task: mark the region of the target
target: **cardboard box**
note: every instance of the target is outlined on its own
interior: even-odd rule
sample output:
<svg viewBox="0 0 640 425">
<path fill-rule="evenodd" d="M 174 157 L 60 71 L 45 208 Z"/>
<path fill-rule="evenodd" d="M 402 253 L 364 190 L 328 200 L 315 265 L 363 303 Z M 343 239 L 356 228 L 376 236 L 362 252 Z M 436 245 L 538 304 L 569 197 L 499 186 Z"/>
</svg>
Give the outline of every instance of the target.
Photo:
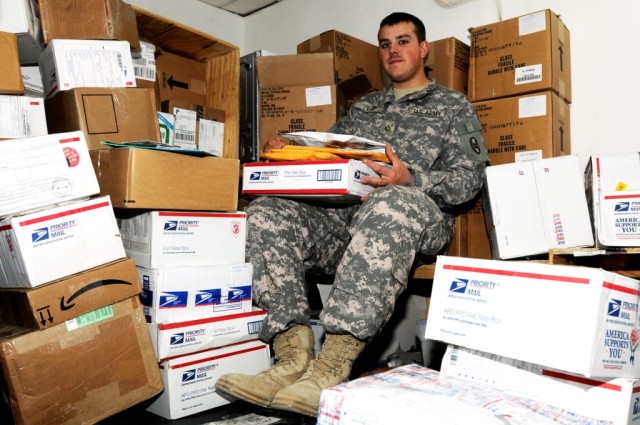
<svg viewBox="0 0 640 425">
<path fill-rule="evenodd" d="M 632 380 L 620 378 L 607 379 L 601 378 L 594 379 L 553 369 L 546 368 L 536 364 L 524 362 L 475 350 L 449 345 L 445 353 L 440 371 L 442 376 L 460 379 L 489 386 L 494 389 L 556 406 L 578 414 L 599 419 L 603 421 L 611 421 L 616 425 L 628 425 L 640 423 L 640 412 L 633 412 L 640 400 L 640 380 Z"/>
<path fill-rule="evenodd" d="M 164 209 L 237 211 L 240 176 L 239 160 L 230 158 L 200 157 L 171 152 L 143 149 L 106 149 L 91 151 L 91 157 L 94 163 L 102 194 L 111 196 L 114 207 L 130 209 Z"/>
<path fill-rule="evenodd" d="M 359 182 L 362 176 L 377 176 L 379 175 L 359 160 L 342 159 L 338 160 L 264 162 L 244 163 L 243 172 L 242 191 L 244 195 L 277 196 L 339 202 L 356 202 L 364 195 L 370 192 L 374 189 Z"/>
<path fill-rule="evenodd" d="M 48 134 L 44 102 L 43 98 L 34 98 L 26 96 L 20 96 L 0 95 L 0 139 L 6 138 L 10 139 L 19 138 L 44 136 Z"/>
<path fill-rule="evenodd" d="M 160 102 L 172 100 L 185 102 L 203 106 L 206 105 L 206 63 L 201 61 L 182 56 L 166 51 L 160 51 L 155 61 L 158 81 L 158 93 Z"/>
<path fill-rule="evenodd" d="M 426 73 L 429 79 L 434 79 L 440 84 L 458 91 L 467 94 L 468 90 L 469 59 L 470 53 L 470 49 L 469 45 L 454 37 L 442 39 L 429 42 L 429 50 L 425 65 Z"/>
<path fill-rule="evenodd" d="M 6 218 L 0 221 L 0 234 L 2 238 L 0 254 L 8 282 L 0 282 L 0 287 L 34 287 L 99 266 L 125 257 L 125 253 L 111 203 L 108 197 L 99 197 L 90 200 L 74 202 L 40 211 Z"/>
<path fill-rule="evenodd" d="M 626 191 L 610 192 L 600 192 L 600 198 L 599 202 L 600 206 L 598 233 L 598 240 L 602 245 L 610 247 L 636 247 L 640 246 L 640 190 L 631 191 L 627 190 Z"/>
<path fill-rule="evenodd" d="M 373 88 L 377 90 L 384 90 L 384 84 L 383 75 L 378 53 L 378 46 L 336 30 L 329 30 L 302 42 L 297 45 L 297 54 L 320 53 L 332 53 L 334 62 L 335 78 L 334 82 L 338 83 L 360 74 L 365 74 L 369 80 Z"/>
<path fill-rule="evenodd" d="M 270 56 L 261 56 L 256 59 L 256 63 L 260 88 L 260 115 L 259 126 L 260 152 L 267 141 L 283 133 L 299 131 L 327 131 L 337 120 L 341 114 L 334 80 L 333 53 L 313 53 L 309 54 Z"/>
<path fill-rule="evenodd" d="M 21 66 L 20 69 L 23 82 L 25 89 L 24 95 L 37 98 L 44 98 L 44 88 L 40 71 L 39 67 L 36 65 L 32 65 L 30 66 Z"/>
<path fill-rule="evenodd" d="M 271 363 L 269 346 L 259 341 L 255 340 L 168 360 L 160 364 L 160 370 L 165 390 L 146 410 L 168 419 L 176 419 L 202 412 L 210 409 L 228 404 L 235 400 L 217 393 L 215 387 L 216 381 L 223 375 L 229 373 L 238 373 L 254 375 L 270 367 Z"/>
<path fill-rule="evenodd" d="M 15 34 L 0 31 L 0 55 L 3 59 L 0 65 L 0 90 L 0 94 L 20 94 L 24 93 L 24 85 L 20 71 L 20 64 L 18 50 L 17 38 Z"/>
<path fill-rule="evenodd" d="M 550 91 L 546 91 L 535 94 L 516 96 L 478 102 L 474 102 L 473 106 L 482 125 L 484 141 L 488 151 L 491 165 L 497 165 L 530 159 L 542 159 L 571 154 L 570 110 L 569 106 L 561 97 Z"/>
<path fill-rule="evenodd" d="M 473 206 L 467 211 L 457 216 L 455 220 L 455 227 L 449 247 L 447 251 L 447 255 L 475 258 L 491 259 L 492 257 L 489 235 L 487 229 L 485 217 L 482 197 L 478 196 L 473 202 Z"/>
<path fill-rule="evenodd" d="M 236 264 L 245 262 L 246 213 L 241 211 L 233 212 L 160 211 L 133 211 L 130 215 L 127 211 L 118 213 L 118 223 L 127 255 L 135 259 L 138 266 L 151 269 L 180 266 L 207 266 L 221 264 Z"/>
<path fill-rule="evenodd" d="M 51 97 L 59 92 L 79 87 L 135 87 L 135 77 L 131 55 L 129 42 L 125 41 L 101 40 L 85 40 L 55 39 L 48 44 L 38 61 L 45 89 L 45 97 Z"/>
<path fill-rule="evenodd" d="M 256 308 L 249 312 L 230 314 L 189 321 L 162 324 L 152 323 L 147 324 L 156 351 L 157 359 L 161 361 L 214 348 L 222 347 L 237 343 L 256 339 L 266 315 L 264 310 Z"/>
<path fill-rule="evenodd" d="M 640 281 L 597 268 L 546 264 L 534 262 L 515 262 L 438 256 L 426 327 L 427 338 L 587 376 L 640 379 L 640 362 L 634 362 L 638 341 L 637 329 Z"/>
<path fill-rule="evenodd" d="M 0 310 L 1 322 L 34 329 L 46 329 L 104 306 L 112 304 L 137 295 L 141 292 L 141 287 L 134 261 L 130 259 L 124 259 L 98 266 L 83 272 L 60 279 L 51 283 L 33 288 L 0 289 Z"/>
<path fill-rule="evenodd" d="M 18 46 L 19 59 L 21 65 L 30 65 L 37 64 L 39 58 L 43 51 L 44 47 L 38 8 L 38 3 L 34 0 L 0 0 L 0 31 L 16 34 Z"/>
<path fill-rule="evenodd" d="M 160 141 L 160 136 L 153 90 L 144 88 L 77 88 L 62 92 L 53 97 L 46 99 L 45 104 L 47 122 L 50 132 L 62 132 L 72 130 L 83 130 L 90 151 L 106 148 L 101 142 L 106 141 L 117 143 L 145 140 Z"/>
<path fill-rule="evenodd" d="M 180 267 L 181 266 L 152 269 L 138 267 L 138 273 L 143 289 L 143 302 L 146 319 L 150 323 L 169 323 L 200 319 L 232 313 L 247 312 L 252 310 L 252 276 L 253 268 L 251 263 L 202 266 Z"/>
<path fill-rule="evenodd" d="M 625 152 L 624 153 L 594 154 L 590 158 L 585 169 L 585 188 L 594 230 L 596 247 L 606 247 L 605 243 L 623 244 L 617 246 L 624 246 L 625 242 L 615 237 L 610 237 L 616 234 L 615 230 L 604 231 L 605 223 L 615 223 L 616 206 L 614 198 L 609 198 L 608 206 L 602 204 L 603 196 L 627 195 L 626 191 L 634 192 L 640 190 L 640 152 Z M 605 236 L 608 232 L 609 236 Z"/>
<path fill-rule="evenodd" d="M 472 424 L 496 424 L 504 422 L 522 424 L 546 423 L 569 424 L 597 424 L 592 419 L 549 405 L 497 391 L 482 385 L 444 376 L 434 370 L 414 364 L 410 364 L 394 368 L 388 371 L 352 380 L 321 391 L 317 425 L 359 424 L 380 425 L 418 422 L 423 418 L 428 418 L 431 423 L 441 425 Z"/>
<path fill-rule="evenodd" d="M 8 325 L 2 326 L 0 346 L 0 362 L 16 424 L 44 424 L 95 423 L 146 400 L 162 391 L 162 382 L 138 298 L 133 297 L 41 331 L 16 330 Z"/>
<path fill-rule="evenodd" d="M 468 98 L 473 102 L 477 101 L 551 89 L 557 93 L 570 104 L 572 100 L 571 91 L 571 66 L 570 33 L 557 14 L 548 9 L 518 17 L 469 29 L 471 42 Z"/>
<path fill-rule="evenodd" d="M 136 18 L 134 8 L 121 0 L 39 0 L 40 14 L 44 43 L 47 44 L 54 39 L 102 39 L 128 41 L 133 49 L 140 47 Z"/>
<path fill-rule="evenodd" d="M 82 131 L 68 132 L 37 137 L 9 140 L 0 142 L 0 161 L 2 173 L 0 180 L 0 217 L 5 217 L 15 213 L 37 209 L 97 194 L 100 190 Z"/>
<path fill-rule="evenodd" d="M 486 168 L 483 197 L 486 226 L 490 236 L 493 259 L 508 259 L 548 253 L 550 249 L 593 246 L 594 242 L 588 206 L 584 190 L 583 176 L 578 156 L 572 155 L 553 158 L 492 166 Z"/>
</svg>

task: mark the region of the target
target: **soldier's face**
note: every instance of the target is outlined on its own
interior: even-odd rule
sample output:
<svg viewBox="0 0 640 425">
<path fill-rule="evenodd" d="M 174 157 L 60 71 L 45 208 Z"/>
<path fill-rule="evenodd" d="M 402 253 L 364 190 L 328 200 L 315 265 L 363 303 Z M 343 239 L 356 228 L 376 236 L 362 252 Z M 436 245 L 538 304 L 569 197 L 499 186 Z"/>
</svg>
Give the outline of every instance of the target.
<svg viewBox="0 0 640 425">
<path fill-rule="evenodd" d="M 409 22 L 403 22 L 390 26 L 385 26 L 380 29 L 378 36 L 379 46 L 378 51 L 383 68 L 391 81 L 397 84 L 408 83 L 413 80 L 424 75 L 424 60 L 428 51 L 428 45 L 426 41 L 419 42 L 414 30 L 414 25 Z"/>
</svg>

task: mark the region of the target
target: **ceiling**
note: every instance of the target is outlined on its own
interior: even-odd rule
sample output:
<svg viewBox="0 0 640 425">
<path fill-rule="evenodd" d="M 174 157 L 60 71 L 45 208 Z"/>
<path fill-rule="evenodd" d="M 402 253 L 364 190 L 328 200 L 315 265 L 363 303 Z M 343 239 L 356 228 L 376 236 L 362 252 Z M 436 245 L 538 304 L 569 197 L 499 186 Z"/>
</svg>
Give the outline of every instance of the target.
<svg viewBox="0 0 640 425">
<path fill-rule="evenodd" d="M 200 1 L 211 5 L 240 16 L 245 17 L 276 3 L 283 0 L 200 0 Z"/>
</svg>

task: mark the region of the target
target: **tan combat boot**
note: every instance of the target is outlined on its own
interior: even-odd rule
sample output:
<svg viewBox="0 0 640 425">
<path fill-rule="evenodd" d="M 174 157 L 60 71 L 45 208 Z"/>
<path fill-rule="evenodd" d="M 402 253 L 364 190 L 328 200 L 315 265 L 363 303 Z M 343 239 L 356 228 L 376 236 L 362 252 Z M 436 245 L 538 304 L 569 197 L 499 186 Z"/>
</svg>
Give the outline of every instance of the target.
<svg viewBox="0 0 640 425">
<path fill-rule="evenodd" d="M 273 345 L 276 361 L 274 366 L 255 375 L 247 375 L 236 373 L 227 374 L 220 377 L 215 384 L 216 389 L 251 403 L 265 407 L 269 407 L 272 400 L 276 393 L 283 388 L 296 382 L 305 372 L 313 357 L 314 336 L 310 326 L 298 325 L 275 336 Z"/>
<path fill-rule="evenodd" d="M 353 363 L 365 347 L 365 342 L 361 341 L 350 335 L 342 335 L 328 334 L 317 359 L 312 361 L 304 375 L 294 384 L 286 387 L 277 393 L 271 403 L 271 408 L 291 411 L 311 416 L 317 416 L 319 403 L 322 390 L 331 387 L 348 380 L 352 369 Z"/>
</svg>

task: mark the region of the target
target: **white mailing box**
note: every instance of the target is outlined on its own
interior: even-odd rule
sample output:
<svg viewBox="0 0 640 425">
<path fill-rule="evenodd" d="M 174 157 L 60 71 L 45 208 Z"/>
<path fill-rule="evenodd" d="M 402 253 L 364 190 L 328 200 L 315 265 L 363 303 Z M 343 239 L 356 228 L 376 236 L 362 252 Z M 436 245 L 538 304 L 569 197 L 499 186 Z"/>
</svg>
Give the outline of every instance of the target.
<svg viewBox="0 0 640 425">
<path fill-rule="evenodd" d="M 640 246 L 640 190 L 626 190 L 624 191 L 610 192 L 600 191 L 599 206 L 599 215 L 598 238 L 599 242 L 608 247 L 636 247 Z"/>
<path fill-rule="evenodd" d="M 118 221 L 127 255 L 133 258 L 138 266 L 150 269 L 178 266 L 196 266 L 222 264 L 235 264 L 245 262 L 246 213 L 242 212 L 153 211 L 148 211 L 130 216 L 119 217 Z"/>
<path fill-rule="evenodd" d="M 21 66 L 21 71 L 24 87 L 25 85 L 25 95 L 37 98 L 44 98 L 44 89 L 40 72 L 39 66 L 35 65 L 30 66 Z"/>
<path fill-rule="evenodd" d="M 341 159 L 339 160 L 300 161 L 265 162 L 245 163 L 243 169 L 243 194 L 250 195 L 269 195 L 295 198 L 343 201 L 357 201 L 362 196 L 372 191 L 373 187 L 360 183 L 360 177 L 365 176 L 380 176 L 360 160 Z"/>
<path fill-rule="evenodd" d="M 0 95 L 0 138 L 18 138 L 44 136 L 48 134 L 44 105 L 44 99 L 25 96 L 16 96 Z"/>
<path fill-rule="evenodd" d="M 125 254 L 110 199 L 106 196 L 67 204 L 29 214 L 5 218 L 0 223 L 0 233 L 1 237 L 0 254 L 7 280 L 2 287 L 33 287 L 113 261 L 124 258 Z"/>
<path fill-rule="evenodd" d="M 603 420 L 611 421 L 616 425 L 628 425 L 640 423 L 640 381 L 621 378 L 603 379 L 595 379 L 544 367 L 537 365 L 466 348 L 449 345 L 445 353 L 440 370 L 442 376 L 462 379 L 471 382 L 487 385 L 499 391 L 503 391 L 559 407 L 578 414 Z"/>
<path fill-rule="evenodd" d="M 0 31 L 14 33 L 17 35 L 19 57 L 21 64 L 29 65 L 37 63 L 39 57 L 43 51 L 44 46 L 37 2 L 34 0 L 0 0 Z"/>
<path fill-rule="evenodd" d="M 216 392 L 215 384 L 222 375 L 229 373 L 240 373 L 254 375 L 270 367 L 271 363 L 269 346 L 257 340 L 242 343 L 184 356 L 165 361 L 159 365 L 164 387 L 164 391 L 146 410 L 168 419 L 177 419 L 228 404 L 235 399 L 222 396 Z"/>
<path fill-rule="evenodd" d="M 445 342 L 587 376 L 633 378 L 640 378 L 640 362 L 634 361 L 638 342 L 638 304 L 640 300 L 640 281 L 595 268 L 584 267 L 439 256 L 437 260 L 425 334 L 426 338 Z"/>
<path fill-rule="evenodd" d="M 58 92 L 80 87 L 136 87 L 135 77 L 129 42 L 112 40 L 98 40 L 54 39 L 46 47 L 38 61 L 43 81 L 45 97 L 50 98 Z"/>
<path fill-rule="evenodd" d="M 159 361 L 200 351 L 254 339 L 256 339 L 266 315 L 265 311 L 254 307 L 251 312 L 229 314 L 203 319 L 164 324 L 148 323 L 152 341 Z"/>
<path fill-rule="evenodd" d="M 594 243 L 590 217 L 585 194 L 583 175 L 577 156 L 570 155 L 538 160 L 505 164 L 487 167 L 484 187 L 485 217 L 490 235 L 492 255 L 496 259 L 507 259 L 545 253 L 551 249 L 590 246 Z"/>
<path fill-rule="evenodd" d="M 323 390 L 321 394 L 317 425 L 354 425 L 358 424 L 375 425 L 403 424 L 466 425 L 528 424 L 599 425 L 612 425 L 608 422 L 599 421 L 570 413 L 563 409 L 528 399 L 506 394 L 479 384 L 440 375 L 437 371 L 413 364 L 393 368 L 388 371 L 360 378 Z"/>
<path fill-rule="evenodd" d="M 252 310 L 252 274 L 253 268 L 250 262 L 241 264 L 181 267 L 175 267 L 155 269 L 137 268 L 143 291 L 142 301 L 147 321 L 151 323 L 171 323 L 212 317 L 227 313 L 247 312 Z"/>
<path fill-rule="evenodd" d="M 0 141 L 0 217 L 5 217 L 15 213 L 24 212 L 98 194 L 100 189 L 86 143 L 84 134 L 80 131 L 65 133 L 59 133 L 46 136 Z"/>
<path fill-rule="evenodd" d="M 640 190 L 640 152 L 628 152 L 627 153 L 605 154 L 598 154 L 592 155 L 585 169 L 585 181 L 586 193 L 595 232 L 595 243 L 597 247 L 606 247 L 608 243 L 622 243 L 611 237 L 611 232 L 605 232 L 601 231 L 601 220 L 611 221 L 611 217 L 601 218 L 602 214 L 608 214 L 612 212 L 609 206 L 602 206 L 600 202 L 602 193 L 632 191 Z M 612 246 L 625 246 L 621 244 Z"/>
</svg>

